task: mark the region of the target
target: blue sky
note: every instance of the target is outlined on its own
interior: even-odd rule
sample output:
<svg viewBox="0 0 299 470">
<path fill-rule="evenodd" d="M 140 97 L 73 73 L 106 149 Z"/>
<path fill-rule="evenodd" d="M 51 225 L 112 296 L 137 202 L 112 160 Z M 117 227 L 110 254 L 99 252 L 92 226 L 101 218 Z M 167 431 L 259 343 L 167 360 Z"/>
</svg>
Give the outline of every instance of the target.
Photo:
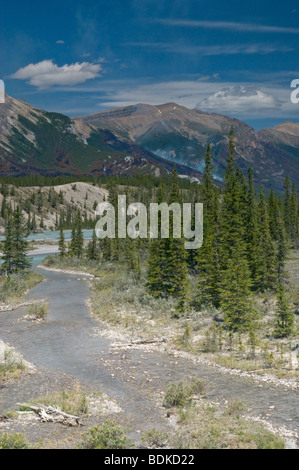
<svg viewBox="0 0 299 470">
<path fill-rule="evenodd" d="M 299 123 L 299 105 L 291 102 L 291 81 L 299 78 L 299 1 L 288 0 L 284 2 L 256 0 L 249 2 L 214 0 L 124 0 L 73 1 L 65 0 L 47 2 L 10 0 L 1 6 L 0 25 L 0 77 L 5 81 L 6 91 L 9 95 L 22 99 L 39 108 L 64 113 L 72 116 L 93 113 L 106 109 L 138 103 L 160 104 L 171 101 L 192 108 L 234 116 L 257 128 L 270 126 L 289 119 Z"/>
</svg>

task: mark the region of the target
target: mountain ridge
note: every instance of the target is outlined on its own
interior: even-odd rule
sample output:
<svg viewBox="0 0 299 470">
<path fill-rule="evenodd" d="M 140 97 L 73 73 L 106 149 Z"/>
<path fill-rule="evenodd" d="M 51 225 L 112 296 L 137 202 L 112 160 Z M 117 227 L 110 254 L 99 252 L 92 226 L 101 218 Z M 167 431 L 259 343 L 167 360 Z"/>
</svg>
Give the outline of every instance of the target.
<svg viewBox="0 0 299 470">
<path fill-rule="evenodd" d="M 299 123 L 288 122 L 280 124 L 272 128 L 268 128 L 257 131 L 242 121 L 234 118 L 216 113 L 207 113 L 196 108 L 192 109 L 171 102 L 160 105 L 151 105 L 140 103 L 135 105 L 101 112 L 81 117 L 82 120 L 100 129 L 108 129 L 117 136 L 131 139 L 139 145 L 161 157 L 185 164 L 193 168 L 202 169 L 206 147 L 210 143 L 215 163 L 216 170 L 220 177 L 224 175 L 228 146 L 229 129 L 233 126 L 235 134 L 236 158 L 240 167 L 245 171 L 249 166 L 254 168 L 256 182 L 270 188 L 281 190 L 286 176 L 290 177 L 295 183 L 299 183 Z"/>
<path fill-rule="evenodd" d="M 71 118 L 62 114 L 44 111 L 33 107 L 23 100 L 17 100 L 6 95 L 6 102 L 0 106 L 0 176 L 13 175 L 17 176 L 35 173 L 51 175 L 71 174 L 76 175 L 117 175 L 152 174 L 157 176 L 166 175 L 172 172 L 175 163 L 163 159 L 141 147 L 137 143 L 123 139 L 119 139 L 108 130 L 100 130 L 78 118 Z M 183 165 L 179 165 L 178 170 L 181 174 L 199 179 L 202 177 L 200 173 Z"/>
</svg>

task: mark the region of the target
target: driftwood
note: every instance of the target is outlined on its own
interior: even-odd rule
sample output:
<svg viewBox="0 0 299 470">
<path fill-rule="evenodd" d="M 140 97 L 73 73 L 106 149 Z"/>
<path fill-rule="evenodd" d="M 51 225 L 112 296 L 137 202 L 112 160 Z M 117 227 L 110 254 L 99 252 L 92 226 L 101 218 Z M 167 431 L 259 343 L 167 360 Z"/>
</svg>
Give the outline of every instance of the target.
<svg viewBox="0 0 299 470">
<path fill-rule="evenodd" d="M 12 311 L 22 307 L 28 306 L 37 303 L 42 303 L 46 301 L 48 299 L 38 299 L 40 300 L 35 300 L 29 301 L 22 303 L 14 305 L 8 305 L 0 306 L 0 312 L 8 311 Z"/>
<path fill-rule="evenodd" d="M 65 413 L 51 406 L 46 406 L 38 404 L 39 405 L 35 405 L 24 403 L 18 403 L 18 405 L 29 409 L 37 414 L 43 422 L 52 422 L 59 423 L 70 426 L 77 426 L 81 424 L 79 421 L 79 417 Z"/>
<path fill-rule="evenodd" d="M 135 345 L 150 344 L 158 343 L 167 342 L 167 338 L 163 337 L 159 337 L 161 338 L 153 338 L 147 339 L 133 340 L 128 343 L 114 343 L 109 347 L 116 347 L 114 348 L 121 347 L 130 347 Z"/>
</svg>

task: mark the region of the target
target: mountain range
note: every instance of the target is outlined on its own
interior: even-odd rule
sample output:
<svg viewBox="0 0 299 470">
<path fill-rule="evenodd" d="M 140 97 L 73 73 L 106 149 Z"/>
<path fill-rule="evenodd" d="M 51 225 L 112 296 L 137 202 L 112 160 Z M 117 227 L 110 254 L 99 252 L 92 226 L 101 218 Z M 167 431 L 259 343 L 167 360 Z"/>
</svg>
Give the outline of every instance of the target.
<svg viewBox="0 0 299 470">
<path fill-rule="evenodd" d="M 0 105 L 0 176 L 11 175 L 17 176 L 35 173 L 45 175 L 103 175 L 121 175 L 152 174 L 156 176 L 166 175 L 172 172 L 175 163 L 157 156 L 131 141 L 117 137 L 108 130 L 99 129 L 78 119 L 73 119 L 61 114 L 36 109 L 24 101 L 14 99 L 6 95 L 5 103 Z M 187 177 L 201 179 L 201 173 L 183 165 L 178 165 L 178 172 Z"/>
<path fill-rule="evenodd" d="M 135 142 L 142 147 L 164 158 L 185 164 L 200 171 L 203 169 L 205 151 L 208 143 L 210 143 L 217 177 L 221 179 L 224 175 L 228 146 L 228 136 L 232 125 L 234 129 L 237 163 L 245 172 L 249 166 L 254 169 L 256 183 L 281 190 L 285 177 L 289 176 L 295 183 L 299 181 L 299 123 L 286 122 L 272 128 L 257 131 L 240 120 L 214 113 L 206 113 L 196 109 L 188 109 L 173 103 L 167 103 L 162 105 L 154 106 L 142 104 L 94 114 L 83 117 L 84 122 L 91 124 L 99 129 L 108 129 L 117 136 L 128 139 Z"/>
<path fill-rule="evenodd" d="M 221 180 L 224 175 L 228 146 L 228 135 L 233 125 L 235 135 L 236 157 L 238 165 L 245 171 L 251 166 L 254 170 L 256 183 L 280 191 L 287 175 L 295 183 L 299 184 L 299 123 L 286 122 L 274 127 L 257 131 L 240 120 L 214 113 L 206 113 L 196 109 L 188 109 L 173 103 L 153 106 L 144 104 L 115 109 L 77 118 L 71 118 L 61 114 L 40 110 L 23 101 L 6 96 L 6 102 L 0 105 L 0 175 L 23 175 L 35 173 L 46 175 L 70 174 L 75 175 L 120 175 L 151 174 L 158 176 L 170 173 L 176 162 L 179 175 L 201 179 L 206 147 L 209 142 L 214 158 L 215 178 Z"/>
</svg>

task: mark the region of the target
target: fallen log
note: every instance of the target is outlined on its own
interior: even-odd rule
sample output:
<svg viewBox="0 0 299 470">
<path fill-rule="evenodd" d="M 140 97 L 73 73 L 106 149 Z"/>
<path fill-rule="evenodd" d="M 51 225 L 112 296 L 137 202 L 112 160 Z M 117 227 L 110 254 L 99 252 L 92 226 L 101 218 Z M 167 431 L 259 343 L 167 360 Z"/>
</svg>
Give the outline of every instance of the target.
<svg viewBox="0 0 299 470">
<path fill-rule="evenodd" d="M 18 406 L 20 406 L 30 410 L 36 413 L 40 417 L 41 421 L 46 422 L 54 422 L 59 423 L 70 426 L 77 426 L 81 424 L 78 416 L 68 414 L 57 409 L 51 406 L 46 406 L 38 404 L 39 405 L 34 405 L 26 403 L 18 403 Z"/>
<path fill-rule="evenodd" d="M 29 301 L 14 305 L 8 305 L 0 306 L 0 312 L 11 311 L 15 310 L 19 308 L 31 305 L 37 303 L 42 303 L 47 301 L 47 299 L 37 299 L 39 300 L 35 300 Z"/>
<path fill-rule="evenodd" d="M 155 338 L 145 339 L 133 340 L 128 343 L 114 343 L 109 346 L 114 348 L 121 347 L 130 347 L 135 345 L 150 344 L 158 343 L 167 342 L 167 338 L 163 337 L 159 338 Z"/>
</svg>

